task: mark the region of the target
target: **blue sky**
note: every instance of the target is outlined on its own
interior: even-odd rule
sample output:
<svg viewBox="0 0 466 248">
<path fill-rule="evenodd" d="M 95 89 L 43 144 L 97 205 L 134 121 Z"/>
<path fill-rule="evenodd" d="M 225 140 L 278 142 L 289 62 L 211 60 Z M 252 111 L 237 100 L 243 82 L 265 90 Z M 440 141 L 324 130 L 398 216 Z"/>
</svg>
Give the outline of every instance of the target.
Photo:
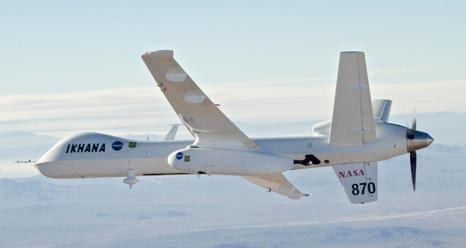
<svg viewBox="0 0 466 248">
<path fill-rule="evenodd" d="M 334 1 L 330 2 L 296 1 L 291 2 L 273 1 L 114 1 L 2 1 L 0 12 L 0 68 L 1 95 L 54 93 L 134 87 L 152 86 L 153 82 L 139 56 L 147 50 L 172 49 L 183 66 L 199 84 L 224 84 L 242 81 L 269 81 L 286 83 L 292 80 L 302 80 L 328 82 L 334 84 L 337 70 L 338 52 L 342 50 L 365 50 L 371 84 L 384 83 L 399 83 L 403 84 L 465 79 L 466 35 L 466 4 L 462 1 L 389 1 L 382 3 L 374 1 Z"/>
</svg>

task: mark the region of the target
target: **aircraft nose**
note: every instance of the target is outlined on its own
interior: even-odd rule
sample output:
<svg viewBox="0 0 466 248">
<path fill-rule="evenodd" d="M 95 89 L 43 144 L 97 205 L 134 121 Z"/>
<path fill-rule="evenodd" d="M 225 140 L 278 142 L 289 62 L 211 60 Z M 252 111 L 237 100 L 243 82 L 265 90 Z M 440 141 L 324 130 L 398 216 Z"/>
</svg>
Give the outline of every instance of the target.
<svg viewBox="0 0 466 248">
<path fill-rule="evenodd" d="M 51 166 L 46 163 L 42 162 L 39 162 L 34 165 L 39 172 L 43 175 L 49 177 L 53 177 L 53 170 L 51 170 Z"/>
<path fill-rule="evenodd" d="M 409 152 L 421 149 L 427 147 L 432 143 L 433 143 L 434 139 L 427 133 L 415 130 L 409 129 L 407 132 L 407 148 L 408 152 Z"/>
</svg>

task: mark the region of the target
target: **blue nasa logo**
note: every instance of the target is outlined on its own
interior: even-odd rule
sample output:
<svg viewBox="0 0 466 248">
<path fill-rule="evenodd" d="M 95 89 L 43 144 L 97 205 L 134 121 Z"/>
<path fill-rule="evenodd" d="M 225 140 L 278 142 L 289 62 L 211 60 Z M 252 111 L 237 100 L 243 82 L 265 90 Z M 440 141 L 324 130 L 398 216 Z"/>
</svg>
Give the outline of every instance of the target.
<svg viewBox="0 0 466 248">
<path fill-rule="evenodd" d="M 112 144 L 112 149 L 116 151 L 118 151 L 122 149 L 123 147 L 123 142 L 119 141 L 114 141 Z"/>
<path fill-rule="evenodd" d="M 176 155 L 176 159 L 179 160 L 181 160 L 183 157 L 183 153 L 182 152 L 178 152 Z"/>
</svg>

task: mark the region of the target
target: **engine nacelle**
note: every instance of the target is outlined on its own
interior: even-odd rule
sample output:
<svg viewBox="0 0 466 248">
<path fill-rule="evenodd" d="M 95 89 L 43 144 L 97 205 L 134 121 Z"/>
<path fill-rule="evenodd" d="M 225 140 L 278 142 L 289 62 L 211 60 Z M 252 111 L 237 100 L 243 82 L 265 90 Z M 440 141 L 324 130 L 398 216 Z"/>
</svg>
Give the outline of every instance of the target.
<svg viewBox="0 0 466 248">
<path fill-rule="evenodd" d="M 202 174 L 233 175 L 260 174 L 282 172 L 293 168 L 293 163 L 290 158 L 262 152 L 236 150 L 220 149 L 190 148 L 186 148 L 174 152 L 168 156 L 168 161 L 169 165 L 176 169 L 185 171 L 189 173 Z"/>
</svg>

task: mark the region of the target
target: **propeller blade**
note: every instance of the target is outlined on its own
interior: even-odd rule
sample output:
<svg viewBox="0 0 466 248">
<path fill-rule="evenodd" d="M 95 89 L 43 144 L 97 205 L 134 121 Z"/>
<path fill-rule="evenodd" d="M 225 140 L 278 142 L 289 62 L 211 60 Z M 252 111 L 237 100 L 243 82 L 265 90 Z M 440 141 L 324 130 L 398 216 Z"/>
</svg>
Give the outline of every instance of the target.
<svg viewBox="0 0 466 248">
<path fill-rule="evenodd" d="M 416 130 L 417 124 L 417 119 L 415 115 L 414 116 L 412 122 L 411 129 Z"/>
<path fill-rule="evenodd" d="M 413 191 L 415 191 L 416 187 L 416 175 L 417 159 L 417 155 L 415 151 L 411 152 L 410 153 L 410 159 L 411 175 Z"/>
</svg>

